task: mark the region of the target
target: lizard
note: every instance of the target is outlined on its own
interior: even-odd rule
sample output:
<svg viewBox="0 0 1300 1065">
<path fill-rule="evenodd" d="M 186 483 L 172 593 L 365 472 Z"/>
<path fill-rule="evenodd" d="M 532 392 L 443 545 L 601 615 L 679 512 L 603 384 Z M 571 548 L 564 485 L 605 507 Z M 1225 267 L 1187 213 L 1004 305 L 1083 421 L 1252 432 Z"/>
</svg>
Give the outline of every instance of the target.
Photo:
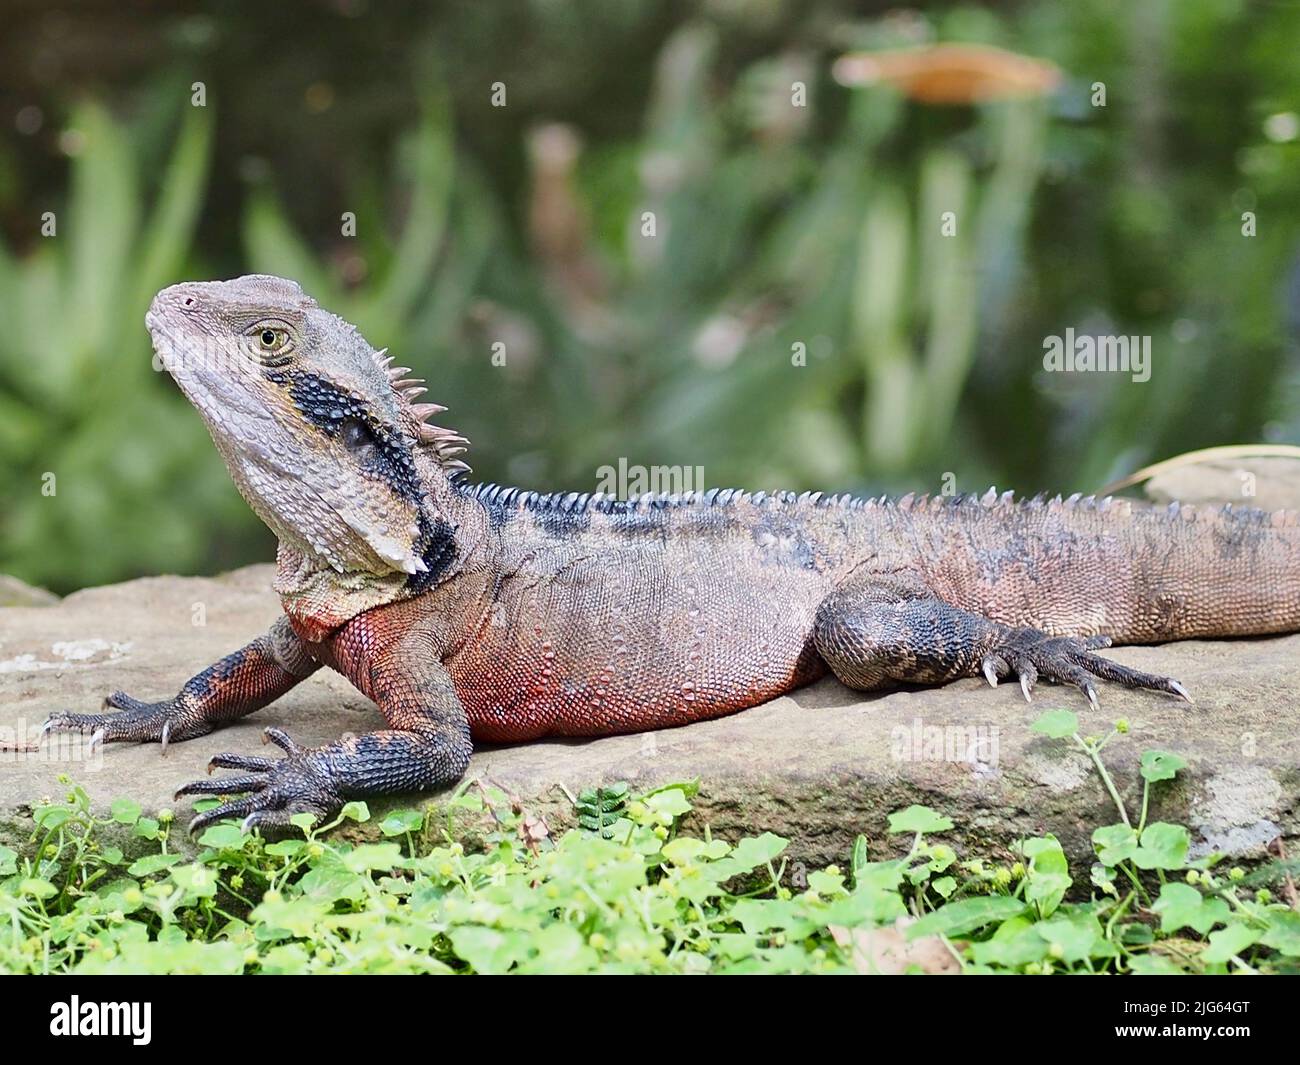
<svg viewBox="0 0 1300 1065">
<path fill-rule="evenodd" d="M 145 319 L 157 356 L 202 418 L 239 491 L 278 538 L 275 586 L 284 612 L 268 632 L 194 676 L 173 697 L 148 703 L 115 691 L 100 713 L 57 713 L 44 730 L 90 733 L 90 743 L 185 741 L 264 707 L 322 667 L 334 668 L 377 705 L 387 727 L 316 747 L 301 746 L 276 727 L 263 734 L 284 753 L 276 759 L 229 752 L 210 759 L 207 777 L 180 788 L 179 795 L 222 796 L 221 804 L 193 819 L 192 832 L 229 817 L 266 833 L 288 832 L 294 814 L 329 817 L 355 798 L 439 789 L 463 777 L 475 742 L 516 742 L 550 736 L 590 737 L 683 725 L 749 708 L 828 674 L 862 691 L 983 676 L 991 686 L 1015 677 L 1028 700 L 1040 679 L 1078 687 L 1095 708 L 1099 679 L 1192 701 L 1177 680 L 1127 667 L 1097 652 L 1111 645 L 1300 630 L 1300 526 L 1294 513 L 1235 507 L 1154 506 L 1120 498 L 979 496 L 878 498 L 726 489 L 625 498 L 573 492 L 544 494 L 470 480 L 464 437 L 430 420 L 446 408 L 421 400 L 426 386 L 288 279 L 252 274 L 232 280 L 176 283 L 157 294 Z"/>
</svg>

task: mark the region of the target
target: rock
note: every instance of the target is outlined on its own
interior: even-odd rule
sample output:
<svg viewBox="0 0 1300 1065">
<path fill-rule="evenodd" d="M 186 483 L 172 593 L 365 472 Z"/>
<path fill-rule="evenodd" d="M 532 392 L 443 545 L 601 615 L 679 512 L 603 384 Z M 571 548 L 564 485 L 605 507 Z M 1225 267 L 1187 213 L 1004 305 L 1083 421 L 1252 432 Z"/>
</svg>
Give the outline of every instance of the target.
<svg viewBox="0 0 1300 1065">
<path fill-rule="evenodd" d="M 1287 509 L 1300 511 L 1300 460 L 1279 456 L 1253 456 L 1248 458 L 1203 460 L 1167 469 L 1151 477 L 1144 486 L 1145 494 L 1155 502 L 1166 504 L 1174 500 L 1187 504 L 1219 506 L 1226 502 L 1268 510 Z"/>
<path fill-rule="evenodd" d="M 666 731 L 585 741 L 552 741 L 480 750 L 473 758 L 469 774 L 499 785 L 558 828 L 573 821 L 564 791 L 626 779 L 636 791 L 671 781 L 701 780 L 695 817 L 725 839 L 770 830 L 792 839 L 791 858 L 809 865 L 845 861 L 857 833 L 866 833 L 875 857 L 888 852 L 887 814 L 915 803 L 932 806 L 956 822 L 949 839 L 963 856 L 1007 857 L 1007 847 L 1020 836 L 1055 832 L 1086 879 L 1092 829 L 1118 819 L 1092 765 L 1075 744 L 1034 733 L 1029 726 L 1045 709 L 1064 706 L 1077 712 L 1085 733 L 1104 735 L 1118 717 L 1128 718 L 1131 729 L 1108 744 L 1103 757 L 1132 813 L 1141 805 L 1140 757 L 1147 748 L 1173 751 L 1189 761 L 1177 781 L 1157 784 L 1151 816 L 1192 826 L 1198 847 L 1254 857 L 1279 833 L 1296 847 L 1300 757 L 1294 693 L 1300 685 L 1300 635 L 1277 638 L 1115 649 L 1117 661 L 1180 678 L 1198 700 L 1194 708 L 1165 696 L 1103 686 L 1101 712 L 1092 712 L 1077 691 L 1044 687 L 1029 707 L 1013 683 L 991 691 L 983 681 L 963 681 L 941 688 L 861 695 L 828 680 L 734 716 Z M 0 609 L 0 742 L 0 814 L 0 840 L 10 844 L 31 834 L 30 807 L 44 796 L 61 799 L 60 772 L 82 784 L 99 807 L 127 795 L 149 810 L 174 806 L 182 817 L 189 807 L 171 799 L 175 787 L 202 775 L 208 758 L 222 750 L 261 752 L 260 730 L 274 723 L 309 745 L 379 726 L 377 710 L 339 676 L 322 671 L 265 710 L 217 733 L 172 746 L 163 758 L 157 746 L 111 746 L 92 762 L 78 761 L 79 742 L 17 752 L 53 710 L 97 708 L 103 695 L 120 688 L 142 699 L 170 696 L 186 678 L 266 628 L 278 613 L 269 566 L 254 566 L 217 578 L 151 578 L 73 593 L 55 606 Z M 371 806 L 416 805 L 418 797 Z"/>
<path fill-rule="evenodd" d="M 59 601 L 59 597 L 45 589 L 28 584 L 16 577 L 0 573 L 0 607 L 33 606 L 51 605 Z"/>
</svg>

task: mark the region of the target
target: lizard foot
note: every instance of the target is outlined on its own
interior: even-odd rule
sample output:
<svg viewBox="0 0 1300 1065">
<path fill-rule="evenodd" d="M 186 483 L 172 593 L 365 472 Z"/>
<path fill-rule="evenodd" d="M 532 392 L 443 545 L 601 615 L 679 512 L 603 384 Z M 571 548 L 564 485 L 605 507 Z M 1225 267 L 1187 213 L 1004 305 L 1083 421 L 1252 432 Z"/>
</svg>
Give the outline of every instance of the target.
<svg viewBox="0 0 1300 1065">
<path fill-rule="evenodd" d="M 301 747 L 280 729 L 266 728 L 262 742 L 275 743 L 287 756 L 279 759 L 251 757 L 230 753 L 217 755 L 210 760 L 208 769 L 223 768 L 244 770 L 244 774 L 196 781 L 179 789 L 175 795 L 243 795 L 196 816 L 189 826 L 190 833 L 195 835 L 213 823 L 232 818 L 242 818 L 245 832 L 257 827 L 265 836 L 280 836 L 296 831 L 290 820 L 296 813 L 310 813 L 323 821 L 342 808 L 344 801 L 337 791 L 327 753 L 323 750 Z"/>
<path fill-rule="evenodd" d="M 158 742 L 164 754 L 170 741 L 187 739 L 210 732 L 212 726 L 196 713 L 189 701 L 181 697 L 154 703 L 145 703 L 117 690 L 104 700 L 104 708 L 114 708 L 119 712 L 90 714 L 67 712 L 51 715 L 43 725 L 41 735 L 57 732 L 91 733 L 90 748 L 109 742 Z"/>
<path fill-rule="evenodd" d="M 1063 636 L 1053 637 L 1029 627 L 1007 631 L 1004 641 L 983 657 L 980 664 L 981 671 L 992 687 L 1009 674 L 1017 675 L 1025 701 L 1031 701 L 1033 688 L 1040 677 L 1061 683 L 1073 684 L 1085 694 L 1094 708 L 1100 706 L 1094 679 L 1106 679 L 1126 686 L 1166 692 L 1191 703 L 1190 694 L 1174 679 L 1136 670 L 1094 654 L 1095 650 L 1112 645 L 1109 637 L 1097 636 L 1084 638 Z"/>
</svg>

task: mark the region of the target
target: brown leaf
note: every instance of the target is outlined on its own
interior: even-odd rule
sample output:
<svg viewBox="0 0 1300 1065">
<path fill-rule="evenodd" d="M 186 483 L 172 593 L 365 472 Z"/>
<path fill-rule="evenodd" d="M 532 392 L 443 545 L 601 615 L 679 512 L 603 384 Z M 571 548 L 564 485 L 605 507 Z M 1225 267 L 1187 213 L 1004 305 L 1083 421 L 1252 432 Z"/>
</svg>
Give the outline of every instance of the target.
<svg viewBox="0 0 1300 1065">
<path fill-rule="evenodd" d="M 905 935 L 906 928 L 914 922 L 914 918 L 900 917 L 892 927 L 850 929 L 842 926 L 830 926 L 830 933 L 841 947 L 851 947 L 852 964 L 860 974 L 898 975 L 918 969 L 923 973 L 935 975 L 951 975 L 961 972 L 962 967 L 939 936 L 926 936 L 909 941 Z"/>
</svg>

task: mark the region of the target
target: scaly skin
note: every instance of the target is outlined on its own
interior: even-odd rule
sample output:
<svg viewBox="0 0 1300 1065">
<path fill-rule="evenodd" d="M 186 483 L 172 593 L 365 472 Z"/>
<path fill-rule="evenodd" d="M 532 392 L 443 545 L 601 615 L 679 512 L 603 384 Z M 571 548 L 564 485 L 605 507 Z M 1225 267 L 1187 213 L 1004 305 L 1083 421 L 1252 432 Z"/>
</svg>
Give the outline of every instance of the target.
<svg viewBox="0 0 1300 1065">
<path fill-rule="evenodd" d="M 277 729 L 266 734 L 287 756 L 276 760 L 227 753 L 210 763 L 242 774 L 197 782 L 180 793 L 243 795 L 196 819 L 193 829 L 231 815 L 270 832 L 283 832 L 298 811 L 328 817 L 350 798 L 442 787 L 463 775 L 474 741 L 511 741 L 551 735 L 593 736 L 686 724 L 758 704 L 831 671 L 849 686 L 868 691 L 901 682 L 939 683 L 962 676 L 1017 677 L 1027 699 L 1039 678 L 1077 685 L 1095 704 L 1097 678 L 1188 697 L 1177 681 L 1126 668 L 1095 653 L 1112 644 L 1300 630 L 1300 530 L 1293 514 L 1241 510 L 1151 509 L 1122 500 L 976 498 L 876 500 L 727 491 L 623 501 L 572 494 L 551 496 L 467 483 L 461 437 L 427 422 L 442 407 L 415 402 L 424 389 L 288 280 L 249 277 L 173 286 L 158 295 L 147 319 L 159 356 L 203 417 L 242 494 L 280 538 L 276 583 L 286 616 L 271 632 L 193 679 L 170 701 L 145 704 L 118 693 L 108 699 L 118 714 L 58 714 L 46 728 L 85 731 L 104 742 L 182 740 L 264 706 L 323 664 L 340 672 L 377 704 L 389 728 L 314 749 L 302 749 Z"/>
</svg>

